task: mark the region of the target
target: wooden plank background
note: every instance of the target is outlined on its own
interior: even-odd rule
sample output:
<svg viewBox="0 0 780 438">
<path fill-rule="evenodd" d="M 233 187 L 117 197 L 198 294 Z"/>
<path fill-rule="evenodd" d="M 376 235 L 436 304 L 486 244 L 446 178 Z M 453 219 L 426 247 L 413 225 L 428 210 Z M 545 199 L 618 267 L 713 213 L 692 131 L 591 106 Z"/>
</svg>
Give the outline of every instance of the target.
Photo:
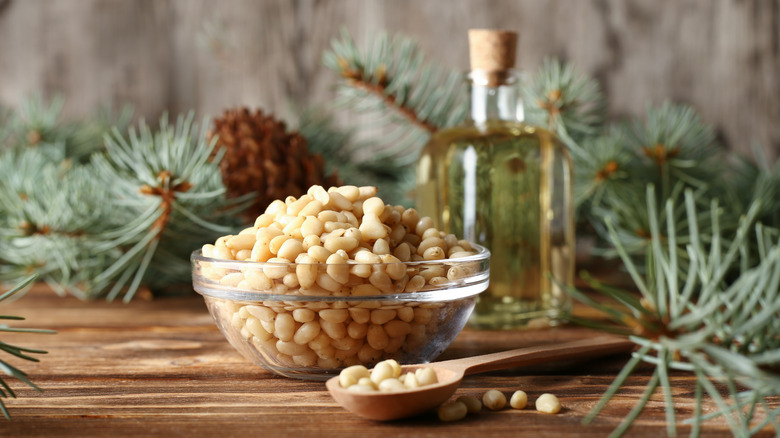
<svg viewBox="0 0 780 438">
<path fill-rule="evenodd" d="M 343 26 L 361 43 L 380 31 L 399 32 L 413 38 L 441 64 L 462 69 L 468 68 L 466 30 L 471 27 L 496 27 L 517 29 L 520 33 L 519 58 L 522 68 L 535 69 L 547 55 L 568 60 L 599 78 L 609 98 L 610 116 L 642 115 L 648 104 L 669 99 L 694 105 L 706 120 L 716 125 L 727 147 L 749 154 L 752 143 L 760 145 L 771 159 L 780 155 L 780 1 L 771 0 L 255 0 L 0 0 L 0 104 L 14 105 L 31 93 L 65 95 L 67 117 L 86 116 L 101 104 L 131 103 L 139 116 L 154 122 L 165 109 L 174 114 L 194 109 L 200 117 L 218 115 L 224 108 L 241 105 L 261 107 L 294 124 L 295 120 L 291 105 L 329 102 L 336 76 L 321 65 L 321 54 Z"/>
</svg>

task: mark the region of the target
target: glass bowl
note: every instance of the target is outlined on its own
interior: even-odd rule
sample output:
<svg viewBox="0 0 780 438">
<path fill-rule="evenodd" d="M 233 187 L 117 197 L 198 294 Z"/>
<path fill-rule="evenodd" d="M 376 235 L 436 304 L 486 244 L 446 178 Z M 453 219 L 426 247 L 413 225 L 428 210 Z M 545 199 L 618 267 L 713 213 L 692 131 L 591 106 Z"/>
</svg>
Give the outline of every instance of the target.
<svg viewBox="0 0 780 438">
<path fill-rule="evenodd" d="M 361 364 L 369 368 L 381 360 L 394 359 L 403 364 L 431 362 L 447 348 L 464 327 L 473 309 L 478 295 L 487 288 L 489 280 L 489 250 L 473 244 L 474 255 L 452 259 L 398 263 L 361 264 L 351 261 L 344 264 L 300 264 L 223 260 L 204 257 L 199 250 L 191 255 L 193 286 L 195 291 L 202 295 L 218 327 L 233 347 L 249 360 L 276 374 L 300 379 L 325 380 L 337 374 L 346 366 Z"/>
</svg>

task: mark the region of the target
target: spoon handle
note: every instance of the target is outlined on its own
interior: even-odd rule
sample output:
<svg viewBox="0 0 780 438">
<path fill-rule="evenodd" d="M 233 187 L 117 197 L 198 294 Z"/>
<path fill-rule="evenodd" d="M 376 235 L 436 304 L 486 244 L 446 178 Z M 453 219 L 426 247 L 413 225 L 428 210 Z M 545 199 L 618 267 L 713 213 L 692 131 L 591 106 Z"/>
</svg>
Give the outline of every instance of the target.
<svg viewBox="0 0 780 438">
<path fill-rule="evenodd" d="M 614 336 L 600 336 L 598 337 L 569 342 L 561 344 L 536 346 L 477 356 L 440 362 L 436 365 L 458 371 L 462 371 L 467 375 L 541 363 L 571 359 L 594 357 L 631 351 L 636 344 L 626 339 Z"/>
</svg>

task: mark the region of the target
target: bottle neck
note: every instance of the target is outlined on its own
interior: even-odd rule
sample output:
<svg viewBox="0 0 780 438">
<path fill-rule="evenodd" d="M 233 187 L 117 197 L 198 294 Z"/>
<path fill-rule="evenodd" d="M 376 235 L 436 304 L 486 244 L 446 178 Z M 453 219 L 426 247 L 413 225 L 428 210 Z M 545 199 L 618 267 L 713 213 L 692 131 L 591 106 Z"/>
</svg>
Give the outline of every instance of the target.
<svg viewBox="0 0 780 438">
<path fill-rule="evenodd" d="M 520 78 L 518 72 L 508 71 L 499 75 L 487 73 L 483 71 L 475 70 L 468 75 L 470 82 L 470 112 L 471 120 L 477 125 L 483 124 L 490 120 L 515 121 L 524 121 L 523 106 L 519 91 Z"/>
</svg>

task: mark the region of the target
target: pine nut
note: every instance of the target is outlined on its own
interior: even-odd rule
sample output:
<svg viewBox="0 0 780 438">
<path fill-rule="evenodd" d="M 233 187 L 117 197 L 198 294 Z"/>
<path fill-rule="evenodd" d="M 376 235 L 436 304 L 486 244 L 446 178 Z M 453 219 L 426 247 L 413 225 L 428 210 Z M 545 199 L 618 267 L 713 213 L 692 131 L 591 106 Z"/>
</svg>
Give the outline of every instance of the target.
<svg viewBox="0 0 780 438">
<path fill-rule="evenodd" d="M 298 212 L 298 215 L 303 217 L 310 216 L 317 216 L 323 209 L 323 205 L 320 201 L 316 200 L 312 200 L 312 201 L 308 203 L 305 207 Z"/>
<path fill-rule="evenodd" d="M 286 342 L 292 340 L 294 336 L 295 332 L 295 321 L 290 313 L 281 313 L 277 315 L 274 324 L 275 329 L 274 334 L 278 339 Z"/>
<path fill-rule="evenodd" d="M 381 238 L 376 240 L 373 246 L 372 250 L 374 254 L 379 255 L 385 255 L 390 253 L 390 247 L 388 242 L 385 238 Z"/>
<path fill-rule="evenodd" d="M 310 351 L 306 351 L 306 352 L 300 355 L 296 355 L 292 357 L 295 364 L 302 367 L 310 367 L 314 366 L 317 362 L 318 357 L 314 352 Z"/>
<path fill-rule="evenodd" d="M 387 237 L 387 231 L 377 215 L 373 213 L 364 213 L 363 220 L 359 228 L 364 237 L 369 240 L 374 240 Z"/>
<path fill-rule="evenodd" d="M 458 397 L 455 401 L 463 403 L 466 407 L 468 413 L 477 413 L 481 411 L 482 407 L 482 402 L 476 397 L 469 395 L 464 395 Z"/>
<path fill-rule="evenodd" d="M 357 340 L 348 336 L 343 337 L 345 338 L 337 339 L 333 339 L 330 344 L 335 348 L 343 353 L 339 354 L 337 351 L 337 357 L 344 359 L 357 353 L 357 351 L 362 345 L 362 341 Z"/>
<path fill-rule="evenodd" d="M 217 259 L 232 260 L 233 256 L 231 250 L 224 246 L 222 246 L 216 245 L 213 251 L 213 257 Z"/>
<path fill-rule="evenodd" d="M 313 350 L 318 351 L 326 351 L 330 347 L 331 339 L 328 334 L 323 331 L 321 331 L 319 335 L 318 335 L 312 340 L 308 344 Z M 332 357 L 333 355 L 332 353 L 327 357 Z"/>
<path fill-rule="evenodd" d="M 356 252 L 353 258 L 355 262 L 365 264 L 376 264 L 381 263 L 381 258 L 377 255 L 368 250 L 361 249 Z"/>
<path fill-rule="evenodd" d="M 324 272 L 318 274 L 316 280 L 316 285 L 330 292 L 336 292 L 340 290 L 343 285 Z"/>
<path fill-rule="evenodd" d="M 382 325 L 395 318 L 397 312 L 393 309 L 378 309 L 371 311 L 371 324 Z"/>
<path fill-rule="evenodd" d="M 420 218 L 416 225 L 414 229 L 415 233 L 419 236 L 422 236 L 425 231 L 426 230 L 434 226 L 432 218 L 425 216 L 427 217 Z"/>
<path fill-rule="evenodd" d="M 303 237 L 314 236 L 318 236 L 322 234 L 324 230 L 323 224 L 317 217 L 313 216 L 307 216 L 301 225 L 301 233 Z"/>
<path fill-rule="evenodd" d="M 288 272 L 287 266 L 291 261 L 281 258 L 269 258 L 267 264 L 263 266 L 263 271 L 264 275 L 270 279 L 280 279 L 284 277 Z"/>
<path fill-rule="evenodd" d="M 377 187 L 371 186 L 361 186 L 360 188 L 359 186 L 360 199 L 363 200 L 367 199 L 376 195 L 377 193 Z"/>
<path fill-rule="evenodd" d="M 359 360 L 363 363 L 372 363 L 378 360 L 382 356 L 382 351 L 372 348 L 368 343 L 364 343 L 358 352 L 357 356 Z"/>
<path fill-rule="evenodd" d="M 246 321 L 246 328 L 255 336 L 261 341 L 267 341 L 273 336 L 265 330 L 259 320 L 255 318 L 250 316 Z"/>
<path fill-rule="evenodd" d="M 291 239 L 291 237 L 285 234 L 282 234 L 272 238 L 269 243 L 269 249 L 272 253 L 276 255 L 284 242 Z"/>
<path fill-rule="evenodd" d="M 271 289 L 272 285 L 272 282 L 261 270 L 253 269 L 245 272 L 244 276 L 248 284 L 248 287 L 253 290 L 260 291 L 265 291 Z"/>
<path fill-rule="evenodd" d="M 385 206 L 384 202 L 380 198 L 376 197 L 372 197 L 363 201 L 363 214 L 365 215 L 370 213 L 376 215 L 377 217 L 383 214 Z"/>
<path fill-rule="evenodd" d="M 397 223 L 391 227 L 391 230 L 389 236 L 389 240 L 393 248 L 402 242 L 407 233 L 406 227 L 402 223 Z"/>
<path fill-rule="evenodd" d="M 466 417 L 468 410 L 467 406 L 463 403 L 458 401 L 454 401 L 456 402 L 447 403 L 440 406 L 437 411 L 438 418 L 442 421 L 447 422 L 457 421 L 462 419 Z"/>
<path fill-rule="evenodd" d="M 409 208 L 402 213 L 401 218 L 402 222 L 407 229 L 414 230 L 416 227 L 419 220 L 419 216 L 418 212 L 414 209 Z"/>
<path fill-rule="evenodd" d="M 351 202 L 356 202 L 360 197 L 360 191 L 358 187 L 349 185 L 345 185 L 337 188 L 336 191 L 342 195 L 346 198 Z"/>
<path fill-rule="evenodd" d="M 428 266 L 423 269 L 421 269 L 420 274 L 427 282 L 431 279 L 435 277 L 442 277 L 446 275 L 446 272 L 442 266 L 434 265 L 436 266 Z"/>
<path fill-rule="evenodd" d="M 351 202 L 339 192 L 329 192 L 329 197 L 330 199 L 328 203 L 323 203 L 323 205 L 330 207 L 334 207 L 339 210 L 348 210 L 352 208 L 352 202 Z"/>
<path fill-rule="evenodd" d="M 351 385 L 347 387 L 346 387 L 348 391 L 353 392 L 375 392 L 376 390 L 374 387 L 369 385 L 355 384 L 356 385 Z"/>
<path fill-rule="evenodd" d="M 561 409 L 561 404 L 558 398 L 554 394 L 544 393 L 536 400 L 535 404 L 537 411 L 550 414 L 557 414 Z"/>
<path fill-rule="evenodd" d="M 227 240 L 226 245 L 228 248 L 236 250 L 251 250 L 256 242 L 256 238 L 255 234 L 241 234 L 234 236 Z"/>
<path fill-rule="evenodd" d="M 369 277 L 369 282 L 380 290 L 385 293 L 393 293 L 392 281 L 388 274 L 382 271 L 374 271 Z"/>
<path fill-rule="evenodd" d="M 283 258 L 290 260 L 295 260 L 298 255 L 304 251 L 302 244 L 300 241 L 291 238 L 291 239 L 286 240 L 282 243 L 277 252 L 277 256 Z"/>
<path fill-rule="evenodd" d="M 425 230 L 421 236 L 422 240 L 424 241 L 430 238 L 441 238 L 441 233 L 438 229 L 434 228 L 430 228 L 426 230 Z"/>
<path fill-rule="evenodd" d="M 274 216 L 271 214 L 263 213 L 257 217 L 254 223 L 254 227 L 259 228 L 261 228 L 269 226 L 274 220 Z"/>
<path fill-rule="evenodd" d="M 352 294 L 350 295 L 357 296 L 372 296 L 381 294 L 380 290 L 374 286 L 370 284 L 362 284 L 355 286 L 352 290 Z"/>
<path fill-rule="evenodd" d="M 380 392 L 389 392 L 402 391 L 406 389 L 403 383 L 402 383 L 396 378 L 389 378 L 383 380 L 377 385 Z"/>
<path fill-rule="evenodd" d="M 312 201 L 312 195 L 303 195 L 298 199 L 287 204 L 287 214 L 294 216 L 298 216 L 302 209 Z"/>
<path fill-rule="evenodd" d="M 524 409 L 527 405 L 528 399 L 527 394 L 523 391 L 519 390 L 514 392 L 510 398 L 509 404 L 512 408 L 517 409 Z"/>
<path fill-rule="evenodd" d="M 434 246 L 426 249 L 422 255 L 424 260 L 428 261 L 445 259 L 446 255 L 445 251 L 440 247 Z"/>
<path fill-rule="evenodd" d="M 347 335 L 346 328 L 343 323 L 334 323 L 323 320 L 321 320 L 320 323 L 321 328 L 330 338 L 334 340 L 343 338 Z"/>
<path fill-rule="evenodd" d="M 367 309 L 361 308 L 353 307 L 348 309 L 350 316 L 354 322 L 361 323 L 366 323 L 370 321 L 370 315 L 371 311 Z"/>
<path fill-rule="evenodd" d="M 319 335 L 321 330 L 319 322 L 315 321 L 309 321 L 304 323 L 297 329 L 293 338 L 294 342 L 301 345 L 305 345 L 312 341 Z"/>
<path fill-rule="evenodd" d="M 300 285 L 297 275 L 294 273 L 288 273 L 283 277 L 282 281 L 285 287 L 289 289 L 298 289 Z"/>
<path fill-rule="evenodd" d="M 339 380 L 341 387 L 345 388 L 353 385 L 357 384 L 360 379 L 370 377 L 370 373 L 366 367 L 362 365 L 357 365 L 349 367 L 342 370 L 339 375 Z"/>
<path fill-rule="evenodd" d="M 410 279 L 406 286 L 404 290 L 406 292 L 416 292 L 422 289 L 425 285 L 426 281 L 424 277 L 420 275 L 416 275 Z"/>
<path fill-rule="evenodd" d="M 275 217 L 286 212 L 286 204 L 282 201 L 277 199 L 271 202 L 267 207 L 265 213 L 273 215 Z"/>
<path fill-rule="evenodd" d="M 386 361 L 382 361 L 375 365 L 373 369 L 370 373 L 370 378 L 373 383 L 378 386 L 381 382 L 387 379 L 395 378 L 394 370 L 391 364 Z"/>
<path fill-rule="evenodd" d="M 301 345 L 292 341 L 284 341 L 280 339 L 276 343 L 276 347 L 279 352 L 290 356 L 301 355 L 306 353 L 310 351 L 306 345 Z"/>
<path fill-rule="evenodd" d="M 411 326 L 409 323 L 398 320 L 392 320 L 387 322 L 384 326 L 384 330 L 390 337 L 395 338 L 399 337 L 403 338 L 404 337 L 411 332 Z"/>
<path fill-rule="evenodd" d="M 323 224 L 327 222 L 338 222 L 339 217 L 338 212 L 331 210 L 322 210 L 317 216 L 317 217 Z"/>
<path fill-rule="evenodd" d="M 248 305 L 241 308 L 247 310 L 247 312 L 256 318 L 262 321 L 270 322 L 274 322 L 276 318 L 277 314 L 274 310 L 268 307 L 252 305 Z"/>
<path fill-rule="evenodd" d="M 488 391 L 483 395 L 482 399 L 483 405 L 487 408 L 491 410 L 498 410 L 503 409 L 506 405 L 507 400 L 505 395 L 501 392 L 493 389 Z"/>
<path fill-rule="evenodd" d="M 365 279 L 369 277 L 373 271 L 371 266 L 368 264 L 359 264 L 357 265 L 353 265 L 350 269 L 350 273 L 355 276 L 360 278 Z"/>
<path fill-rule="evenodd" d="M 320 263 L 325 263 L 332 253 L 332 252 L 328 250 L 322 246 L 311 246 L 307 251 L 308 254 Z"/>
<path fill-rule="evenodd" d="M 367 333 L 368 328 L 368 324 L 364 323 L 359 323 L 352 320 L 347 327 L 347 332 L 348 336 L 354 339 L 364 339 Z"/>
<path fill-rule="evenodd" d="M 415 371 L 415 375 L 420 386 L 423 386 L 438 383 L 438 378 L 433 368 L 424 367 L 426 368 L 419 368 Z"/>
<path fill-rule="evenodd" d="M 316 314 L 313 310 L 304 308 L 299 308 L 292 311 L 293 319 L 297 322 L 304 323 L 313 321 L 316 315 Z"/>
<path fill-rule="evenodd" d="M 384 330 L 381 325 L 371 324 L 368 328 L 366 340 L 371 347 L 377 350 L 383 350 L 387 346 L 389 342 L 389 338 Z"/>
<path fill-rule="evenodd" d="M 411 253 L 411 249 L 408 243 L 402 242 L 393 250 L 393 255 L 401 261 L 406 262 L 410 260 Z"/>
<path fill-rule="evenodd" d="M 358 240 L 352 237 L 343 236 L 343 237 L 329 236 L 324 239 L 323 245 L 326 249 L 332 252 L 335 252 L 339 250 L 343 250 L 347 252 L 351 251 L 359 246 Z"/>
<path fill-rule="evenodd" d="M 360 242 L 364 241 L 362 234 L 359 229 L 354 226 L 353 226 L 349 228 L 344 232 L 344 237 L 352 238 L 356 240 L 359 246 Z M 346 251 L 350 251 L 352 250 L 348 250 Z"/>
<path fill-rule="evenodd" d="M 406 306 L 396 309 L 398 319 L 404 322 L 409 323 L 414 320 L 414 308 Z"/>
<path fill-rule="evenodd" d="M 318 272 L 318 266 L 315 264 L 318 260 L 310 256 L 307 255 L 302 257 L 296 267 L 296 273 L 300 286 L 305 289 L 309 288 L 315 284 Z"/>
<path fill-rule="evenodd" d="M 344 309 L 324 309 L 319 312 L 320 318 L 328 322 L 333 323 L 341 323 L 345 321 L 349 318 L 349 314 L 348 310 Z"/>
</svg>

